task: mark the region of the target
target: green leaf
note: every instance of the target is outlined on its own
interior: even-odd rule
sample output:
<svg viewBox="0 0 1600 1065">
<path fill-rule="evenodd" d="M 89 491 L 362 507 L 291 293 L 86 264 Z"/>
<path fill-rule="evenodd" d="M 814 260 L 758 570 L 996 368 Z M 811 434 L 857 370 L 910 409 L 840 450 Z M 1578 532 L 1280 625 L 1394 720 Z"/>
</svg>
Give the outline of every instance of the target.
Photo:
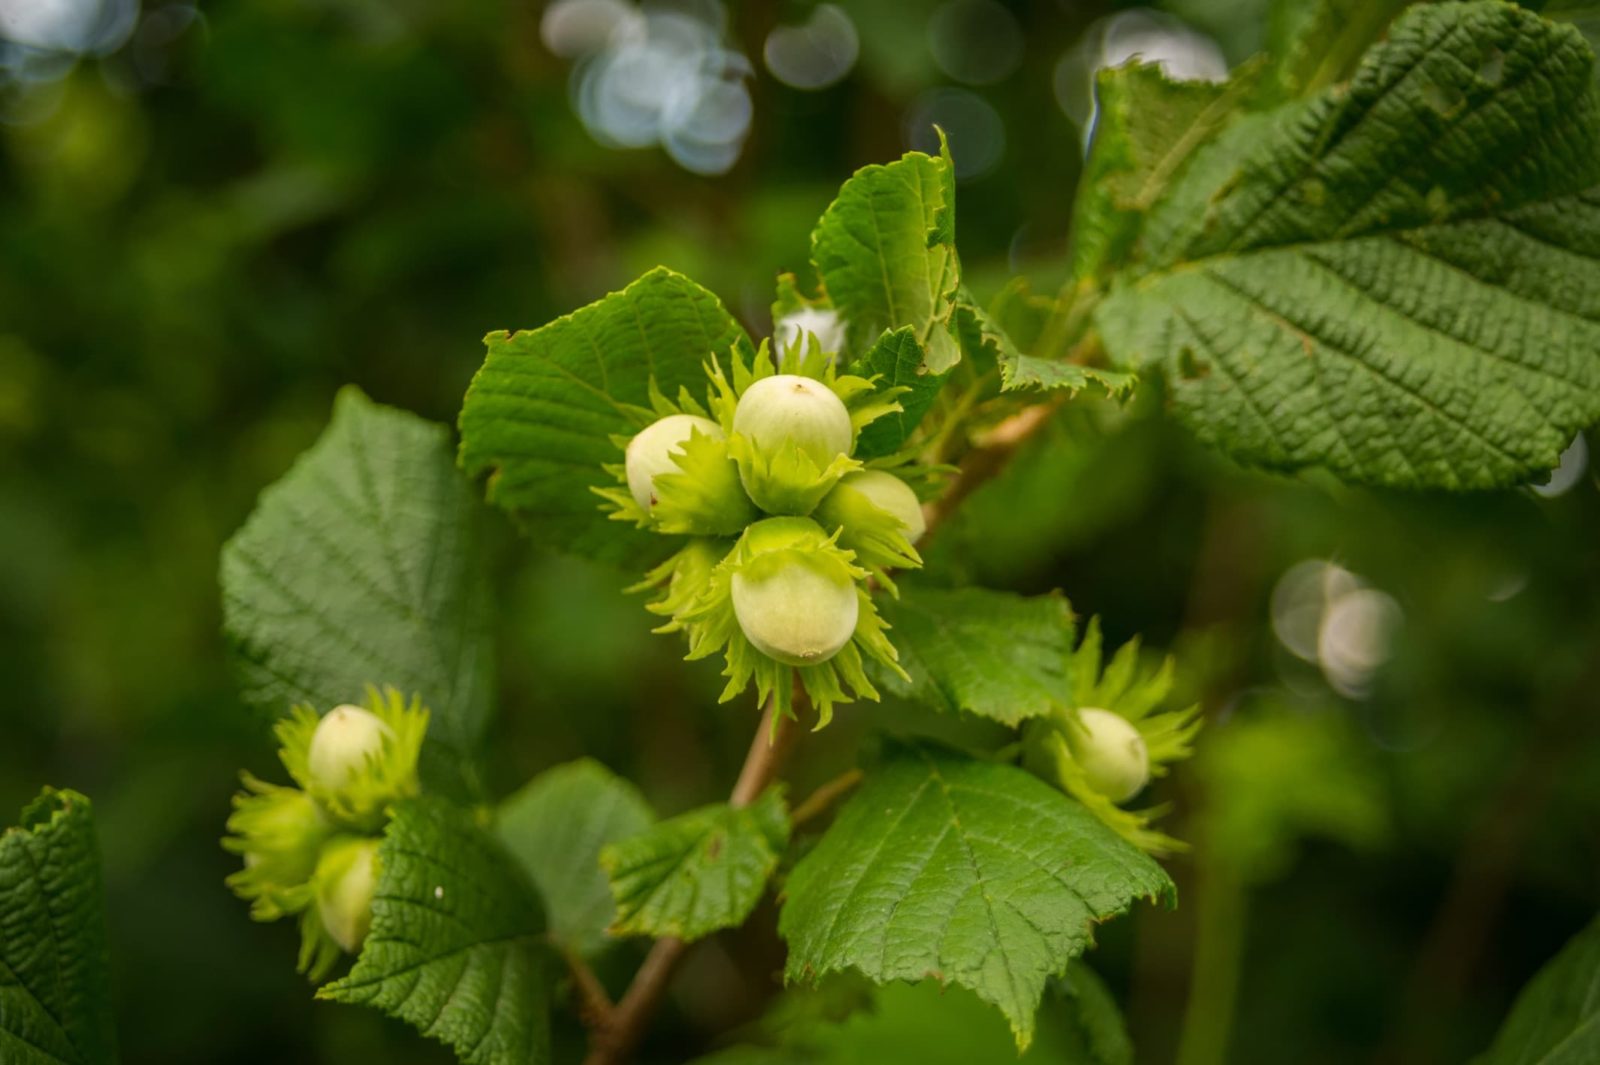
<svg viewBox="0 0 1600 1065">
<path fill-rule="evenodd" d="M 1577 430 L 1600 418 L 1600 127 L 1591 51 L 1578 34 L 1510 5 L 1483 2 L 1419 6 L 1396 21 L 1386 42 L 1370 50 L 1349 86 L 1238 122 L 1196 154 L 1183 179 L 1148 218 L 1140 253 L 1146 275 L 1100 304 L 1097 318 L 1106 346 L 1118 361 L 1164 369 L 1174 410 L 1201 438 L 1245 462 L 1286 471 L 1319 464 L 1352 481 L 1403 487 L 1485 488 L 1515 484 L 1552 467 Z"/>
<path fill-rule="evenodd" d="M 582 955 L 594 955 L 614 941 L 605 933 L 616 915 L 609 885 L 598 858 L 604 846 L 645 831 L 654 820 L 654 813 L 635 787 L 593 760 L 583 759 L 545 771 L 500 805 L 496 830 L 508 850 L 530 876 L 544 900 L 552 936 Z"/>
<path fill-rule="evenodd" d="M 1488 1052 L 1475 1060 L 1474 1065 L 1584 1065 L 1600 1060 L 1600 918 L 1568 942 L 1555 958 L 1543 967 L 1520 993 L 1506 1021 Z"/>
<path fill-rule="evenodd" d="M 882 334 L 854 368 L 854 372 L 864 377 L 880 376 L 875 386 L 878 391 L 901 387 L 909 390 L 897 397 L 901 409 L 875 419 L 860 431 L 854 453 L 855 457 L 863 460 L 893 454 L 904 446 L 934 401 L 949 374 L 928 372 L 925 365 L 925 352 L 918 342 L 913 328 L 907 326 Z"/>
<path fill-rule="evenodd" d="M 954 321 L 964 358 L 972 360 L 981 374 L 997 368 L 1001 348 L 1008 343 L 1012 351 L 1037 350 L 1056 315 L 1063 309 L 1061 297 L 1042 296 L 1034 292 L 1030 280 L 1024 276 L 1016 276 L 1010 280 L 983 310 L 982 317 L 966 313 L 968 308 L 979 309 L 976 301 L 963 290 Z"/>
<path fill-rule="evenodd" d="M 1100 385 L 1108 395 L 1115 397 L 1129 395 L 1137 383 L 1137 374 L 1088 367 L 1056 359 L 1023 354 L 1003 328 L 986 311 L 963 299 L 956 308 L 954 326 L 962 351 L 978 366 L 994 365 L 1000 373 L 1002 391 L 1035 390 L 1046 391 L 1063 390 L 1072 396 L 1092 383 Z M 1020 308 L 1022 304 L 1016 298 L 1017 289 L 1012 289 L 1007 298 L 1011 306 Z"/>
<path fill-rule="evenodd" d="M 264 491 L 249 520 L 223 548 L 221 564 L 224 622 L 246 702 L 275 719 L 300 702 L 324 711 L 339 703 L 361 703 L 366 685 L 387 685 L 420 698 L 432 711 L 421 767 L 425 786 L 458 794 L 477 793 L 475 759 L 491 709 L 494 663 L 487 581 L 480 554 L 481 508 L 452 461 L 448 430 L 403 411 L 375 404 L 353 387 L 340 391 L 328 429 L 279 481 Z"/>
<path fill-rule="evenodd" d="M 550 1061 L 548 1002 L 548 951 L 543 942 L 544 920 L 533 888 L 502 848 L 463 809 L 436 797 L 427 796 L 398 805 L 379 849 L 380 875 L 373 903 L 373 924 L 358 960 L 348 975 L 319 989 L 318 998 L 371 1006 L 452 1048 L 466 1065 L 525 1065 Z"/>
<path fill-rule="evenodd" d="M 660 560 L 673 546 L 669 539 L 607 519 L 593 490 L 615 483 L 602 466 L 621 462 L 622 452 L 612 437 L 630 437 L 653 420 L 650 386 L 652 381 L 664 396 L 677 396 L 682 388 L 699 397 L 708 387 L 703 366 L 713 357 L 726 360 L 735 343 L 748 350 L 749 338 L 712 293 L 677 273 L 657 267 L 623 290 L 535 330 L 493 333 L 486 338 L 488 354 L 466 394 L 460 418 L 462 467 L 473 477 L 488 474 L 487 499 L 516 515 L 532 539 L 558 549 L 625 566 Z"/>
<path fill-rule="evenodd" d="M 1073 273 L 1078 278 L 1101 277 L 1125 259 L 1139 231 L 1141 219 L 1180 174 L 1196 150 L 1210 140 L 1235 117 L 1254 80 L 1248 71 L 1223 84 L 1172 80 L 1156 64 L 1130 63 L 1097 73 L 1094 136 L 1074 206 Z"/>
<path fill-rule="evenodd" d="M 1073 1021 L 1084 1046 L 1086 1061 L 1094 1065 L 1133 1065 L 1134 1049 L 1122 1016 L 1114 997 L 1099 976 L 1083 962 L 1071 965 L 1061 984 L 1061 994 L 1070 1001 Z"/>
<path fill-rule="evenodd" d="M 674 936 L 691 942 L 719 929 L 740 926 L 755 906 L 788 843 L 790 827 L 781 791 L 770 788 L 750 806 L 709 805 L 660 823 L 641 834 L 604 848 L 600 859 L 610 878 L 618 916 L 611 933 L 618 935 Z"/>
<path fill-rule="evenodd" d="M 958 357 L 948 326 L 960 278 L 954 240 L 955 229 L 954 172 L 946 148 L 937 158 L 913 151 L 894 163 L 864 167 L 847 180 L 812 234 L 812 258 L 828 297 L 847 322 L 847 354 L 859 357 L 875 344 L 884 331 L 909 326 L 927 353 L 926 365 L 933 374 L 948 371 Z"/>
<path fill-rule="evenodd" d="M 1081 806 L 1016 767 L 976 761 L 942 748 L 894 744 L 816 847 L 797 864 L 788 881 L 779 930 L 789 944 L 788 980 L 812 980 L 852 968 L 878 983 L 932 978 L 968 988 L 1005 1013 L 1021 1050 L 1032 1040 L 1036 1011 L 1048 981 L 1091 944 L 1093 925 L 1125 911 L 1137 897 L 1174 899 L 1174 886 L 1157 864 L 1110 832 Z"/>
<path fill-rule="evenodd" d="M 1108 396 L 1123 397 L 1132 393 L 1138 379 L 1135 373 L 1094 368 L 1058 360 L 1048 360 L 1026 355 L 1019 355 L 1014 359 L 1003 359 L 1000 364 L 1002 369 L 1002 390 L 1011 391 L 1030 389 L 1045 391 L 1064 390 L 1071 396 L 1093 383 L 1101 386 Z"/>
<path fill-rule="evenodd" d="M 1014 725 L 1064 704 L 1070 693 L 1065 668 L 1073 647 L 1073 617 L 1068 603 L 1059 593 L 1032 598 L 977 588 L 948 590 L 906 586 L 900 599 L 880 597 L 877 605 L 888 625 L 909 683 L 887 670 L 876 670 L 873 679 L 894 695 L 910 698 L 945 713 L 964 712 Z"/>
<path fill-rule="evenodd" d="M 109 1065 L 117 1060 L 108 959 L 102 877 L 89 799 L 77 792 L 47 788 L 21 812 L 19 825 L 0 833 L 0 1059 L 10 1065 Z"/>
</svg>

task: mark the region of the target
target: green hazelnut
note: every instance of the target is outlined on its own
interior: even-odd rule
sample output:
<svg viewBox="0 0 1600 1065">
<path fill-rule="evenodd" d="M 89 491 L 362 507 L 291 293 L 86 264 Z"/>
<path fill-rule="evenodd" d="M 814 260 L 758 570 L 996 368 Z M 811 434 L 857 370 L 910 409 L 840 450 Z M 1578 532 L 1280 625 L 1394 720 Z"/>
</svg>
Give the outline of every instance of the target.
<svg viewBox="0 0 1600 1065">
<path fill-rule="evenodd" d="M 899 520 L 906 540 L 914 545 L 926 531 L 926 522 L 921 505 L 915 493 L 905 481 L 887 471 L 867 469 L 844 475 L 834 492 L 857 492 L 870 503 Z"/>
<path fill-rule="evenodd" d="M 319 792 L 337 793 L 347 787 L 365 768 L 370 760 L 380 756 L 385 740 L 394 738 L 393 730 L 375 714 L 362 708 L 348 704 L 335 707 L 320 720 L 311 739 L 307 761 L 309 783 Z"/>
<path fill-rule="evenodd" d="M 650 513 L 656 501 L 654 481 L 658 475 L 679 471 L 673 455 L 681 454 L 680 446 L 695 433 L 718 439 L 724 439 L 722 428 L 707 418 L 685 414 L 675 414 L 659 419 L 635 435 L 628 444 L 625 453 L 626 478 L 631 495 L 642 510 Z"/>
<path fill-rule="evenodd" d="M 247 821 L 251 830 L 243 856 L 246 868 L 255 870 L 262 879 L 281 886 L 297 886 L 309 879 L 316 865 L 319 847 L 329 834 L 330 828 L 315 802 L 304 791 L 281 789 L 254 798 Z"/>
<path fill-rule="evenodd" d="M 359 837 L 340 837 L 331 841 L 323 850 L 315 875 L 318 915 L 329 936 L 347 953 L 358 953 L 370 929 L 372 918 L 371 910 L 378 879 L 378 840 Z"/>
<path fill-rule="evenodd" d="M 1100 708 L 1083 708 L 1078 711 L 1066 730 L 1067 747 L 1092 788 L 1118 803 L 1126 802 L 1142 790 L 1150 779 L 1150 758 L 1144 738 L 1133 724 L 1118 714 Z"/>
<path fill-rule="evenodd" d="M 269 784 L 244 774 L 245 790 L 234 797 L 234 810 L 227 822 L 229 834 L 222 842 L 225 849 L 242 857 L 243 868 L 229 876 L 226 883 L 242 898 L 252 901 L 252 913 L 261 920 L 275 919 L 293 908 L 290 900 L 312 878 L 322 846 L 334 831 L 317 803 L 302 790 Z"/>
<path fill-rule="evenodd" d="M 819 470 L 825 470 L 838 456 L 848 454 L 853 444 L 853 429 L 850 415 L 843 402 L 824 382 L 800 375 L 780 374 L 754 381 L 738 400 L 733 419 L 733 431 L 749 439 L 758 450 L 771 454 L 789 446 L 796 447 L 813 461 Z"/>
<path fill-rule="evenodd" d="M 836 655 L 854 636 L 860 610 L 858 587 L 845 565 L 819 547 L 828 541 L 820 526 L 807 518 L 772 518 L 751 526 L 746 533 L 748 559 L 731 578 L 731 597 L 735 616 L 744 635 L 756 649 L 779 662 L 797 666 L 816 665 Z"/>
</svg>

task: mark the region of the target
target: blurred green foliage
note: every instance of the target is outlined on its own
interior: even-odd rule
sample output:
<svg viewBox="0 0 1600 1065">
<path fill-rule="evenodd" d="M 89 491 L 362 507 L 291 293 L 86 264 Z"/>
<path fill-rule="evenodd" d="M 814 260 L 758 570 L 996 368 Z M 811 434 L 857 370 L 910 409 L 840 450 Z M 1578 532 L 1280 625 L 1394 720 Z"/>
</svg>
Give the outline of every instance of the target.
<svg viewBox="0 0 1600 1065">
<path fill-rule="evenodd" d="M 812 94 L 785 88 L 757 66 L 752 139 L 729 175 L 695 177 L 655 150 L 615 151 L 590 139 L 569 104 L 570 65 L 540 44 L 538 4 L 357 0 L 215 0 L 171 34 L 145 36 L 54 81 L 6 89 L 0 140 L 0 416 L 0 808 L 14 809 L 48 782 L 94 797 L 108 885 L 121 1036 L 127 1062 L 446 1061 L 445 1052 L 369 1012 L 315 1003 L 293 968 L 293 929 L 253 924 L 221 883 L 233 863 L 217 844 L 239 767 L 271 773 L 270 742 L 236 700 L 218 636 L 217 551 L 255 499 L 320 432 L 338 385 L 451 422 L 489 329 L 537 326 L 663 262 L 716 290 L 755 332 L 765 332 L 775 273 L 804 267 L 810 226 L 850 170 L 903 152 L 913 98 L 942 79 L 924 32 L 939 4 L 846 3 L 861 33 L 861 63 L 840 85 Z M 1239 473 L 1161 420 L 1157 394 L 1126 405 L 1077 403 L 939 535 L 929 559 L 944 576 L 1033 593 L 1061 587 L 1082 615 L 1101 614 L 1111 645 L 1136 633 L 1174 651 L 1211 720 L 1196 765 L 1161 786 L 1179 811 L 1166 825 L 1197 848 L 1171 863 L 1184 906 L 1108 926 L 1091 960 L 1124 1006 L 1141 1062 L 1177 1054 L 1189 987 L 1233 986 L 1234 1021 L 1213 1018 L 1183 1045 L 1184 1062 L 1458 1062 L 1484 1046 L 1516 989 L 1600 903 L 1600 494 L 1588 470 L 1563 495 L 1401 496 Z M 742 702 L 717 707 L 715 666 L 683 663 L 614 573 L 528 551 L 499 518 L 492 527 L 503 663 L 491 790 L 504 796 L 541 768 L 585 753 L 632 777 L 666 814 L 719 797 L 738 765 L 754 713 Z M 1082 134 L 1055 104 L 1056 65 L 1109 4 L 1012 3 L 1026 46 L 1019 69 L 979 91 L 1005 121 L 1006 151 L 997 169 L 960 186 L 957 232 L 968 276 L 985 295 L 1022 269 L 1046 292 L 1061 275 Z M 1392 597 L 1403 613 L 1390 660 L 1361 698 L 1343 697 L 1273 633 L 1273 588 L 1292 564 L 1332 558 Z M 759 1014 L 782 962 L 770 931 L 717 937 L 688 968 L 650 1052 L 664 1063 L 708 1050 L 707 1035 Z M 794 768 L 796 795 L 845 767 L 859 738 L 881 728 L 961 737 L 990 727 L 871 705 L 850 708 Z M 1262 40 L 1259 6 L 1188 1 L 1178 9 L 1240 59 Z M 771 27 L 807 13 L 799 2 L 735 4 L 729 33 L 754 58 Z M 624 978 L 635 956 L 623 949 L 601 975 Z"/>
</svg>

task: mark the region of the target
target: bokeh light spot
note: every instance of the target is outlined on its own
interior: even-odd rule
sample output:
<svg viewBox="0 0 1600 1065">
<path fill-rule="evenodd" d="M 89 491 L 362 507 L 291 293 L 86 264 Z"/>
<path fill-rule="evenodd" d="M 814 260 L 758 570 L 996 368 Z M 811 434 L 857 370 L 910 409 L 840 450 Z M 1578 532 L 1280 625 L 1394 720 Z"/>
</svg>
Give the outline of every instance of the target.
<svg viewBox="0 0 1600 1065">
<path fill-rule="evenodd" d="M 1369 692 L 1380 669 L 1391 657 L 1394 638 L 1403 621 L 1403 610 L 1393 596 L 1369 586 L 1366 580 L 1337 564 L 1323 559 L 1308 559 L 1286 570 L 1274 589 L 1271 602 L 1271 622 L 1274 633 L 1290 654 L 1320 667 L 1328 686 L 1348 698 L 1364 698 Z"/>
<path fill-rule="evenodd" d="M 541 18 L 540 31 L 542 41 L 552 53 L 567 58 L 573 58 L 599 51 L 640 22 L 643 18 L 633 5 L 622 0 L 557 0 L 546 8 Z"/>
<path fill-rule="evenodd" d="M 1553 498 L 1565 494 L 1581 482 L 1588 467 L 1588 446 L 1584 435 L 1580 432 L 1563 452 L 1556 467 L 1545 484 L 1532 486 L 1535 493 L 1546 498 Z"/>
<path fill-rule="evenodd" d="M 935 10 L 928 23 L 927 32 L 930 51 L 940 70 L 954 80 L 975 85 L 993 84 L 1011 75 L 1021 63 L 1024 49 L 1023 37 L 1015 17 L 997 0 L 951 0 Z"/>
<path fill-rule="evenodd" d="M 793 88 L 814 91 L 833 85 L 846 76 L 854 66 L 859 54 L 859 41 L 854 24 L 846 12 L 835 4 L 820 4 L 805 23 L 777 27 L 768 36 L 764 46 L 763 55 L 767 68 L 777 80 Z"/>
<path fill-rule="evenodd" d="M 983 176 L 993 170 L 1003 157 L 1006 144 L 1004 122 L 997 110 L 979 95 L 966 89 L 947 87 L 926 91 L 913 102 L 906 119 L 906 141 L 911 147 L 937 155 L 939 144 L 935 127 L 944 130 L 950 142 L 956 177 L 963 181 Z"/>
<path fill-rule="evenodd" d="M 1085 146 L 1089 143 L 1098 113 L 1093 80 L 1100 69 L 1119 66 L 1133 60 L 1158 65 L 1168 77 L 1178 80 L 1221 82 L 1228 77 L 1228 65 L 1217 42 L 1171 15 L 1148 9 L 1132 9 L 1101 20 L 1089 28 L 1082 41 L 1058 61 L 1052 78 L 1058 106 L 1082 129 Z"/>
<path fill-rule="evenodd" d="M 578 41 L 603 40 L 598 51 L 590 51 L 574 70 L 572 97 L 575 109 L 585 126 L 600 143 L 616 148 L 645 148 L 659 143 L 682 168 L 705 175 L 723 174 L 736 163 L 749 132 L 754 108 L 743 80 L 752 73 L 747 57 L 722 45 L 726 19 L 720 3 L 654 5 L 614 17 L 602 35 L 600 15 L 582 32 L 557 40 L 564 47 L 577 47 Z"/>
</svg>

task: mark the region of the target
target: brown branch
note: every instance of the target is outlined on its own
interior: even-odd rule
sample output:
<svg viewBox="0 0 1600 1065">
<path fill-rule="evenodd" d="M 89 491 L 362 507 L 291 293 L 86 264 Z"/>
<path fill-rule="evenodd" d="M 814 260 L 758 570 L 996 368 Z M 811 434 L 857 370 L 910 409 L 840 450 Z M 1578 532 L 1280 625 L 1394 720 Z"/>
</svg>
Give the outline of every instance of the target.
<svg viewBox="0 0 1600 1065">
<path fill-rule="evenodd" d="M 610 1016 L 606 1025 L 592 1032 L 590 1050 L 584 1065 L 616 1065 L 629 1059 L 643 1035 L 648 1022 L 664 996 L 672 976 L 688 949 L 688 943 L 674 937 L 667 937 L 656 941 L 635 975 L 627 991 Z"/>
<path fill-rule="evenodd" d="M 577 1011 L 580 1019 L 587 1028 L 600 1028 L 609 1024 L 615 1008 L 609 995 L 592 970 L 580 955 L 567 945 L 556 943 L 556 948 L 563 956 L 573 980 L 573 990 L 577 1003 Z"/>
<path fill-rule="evenodd" d="M 667 937 L 656 941 L 617 1006 L 604 1015 L 603 1021 L 592 1026 L 590 1050 L 583 1065 L 618 1065 L 630 1058 L 667 990 L 676 969 L 690 946 L 681 939 Z M 733 808 L 748 806 L 772 783 L 797 736 L 794 719 L 777 716 L 775 701 L 769 698 L 741 771 L 728 801 Z"/>
<path fill-rule="evenodd" d="M 820 786 L 805 800 L 794 808 L 790 818 L 792 826 L 799 826 L 826 812 L 835 801 L 856 786 L 865 776 L 860 768 L 852 768 Z"/>
<path fill-rule="evenodd" d="M 776 777 L 779 769 L 797 738 L 795 719 L 777 716 L 776 701 L 769 699 L 736 782 L 730 794 L 729 805 L 738 808 L 751 805 Z M 802 696 L 795 701 L 804 701 Z"/>
<path fill-rule="evenodd" d="M 1019 450 L 1048 424 L 1050 418 L 1061 406 L 1063 397 L 1029 406 L 996 425 L 961 462 L 956 476 L 944 494 L 924 507 L 926 530 L 918 542 L 918 547 L 925 550 L 934 533 L 953 510 L 979 487 L 1002 471 Z"/>
</svg>

